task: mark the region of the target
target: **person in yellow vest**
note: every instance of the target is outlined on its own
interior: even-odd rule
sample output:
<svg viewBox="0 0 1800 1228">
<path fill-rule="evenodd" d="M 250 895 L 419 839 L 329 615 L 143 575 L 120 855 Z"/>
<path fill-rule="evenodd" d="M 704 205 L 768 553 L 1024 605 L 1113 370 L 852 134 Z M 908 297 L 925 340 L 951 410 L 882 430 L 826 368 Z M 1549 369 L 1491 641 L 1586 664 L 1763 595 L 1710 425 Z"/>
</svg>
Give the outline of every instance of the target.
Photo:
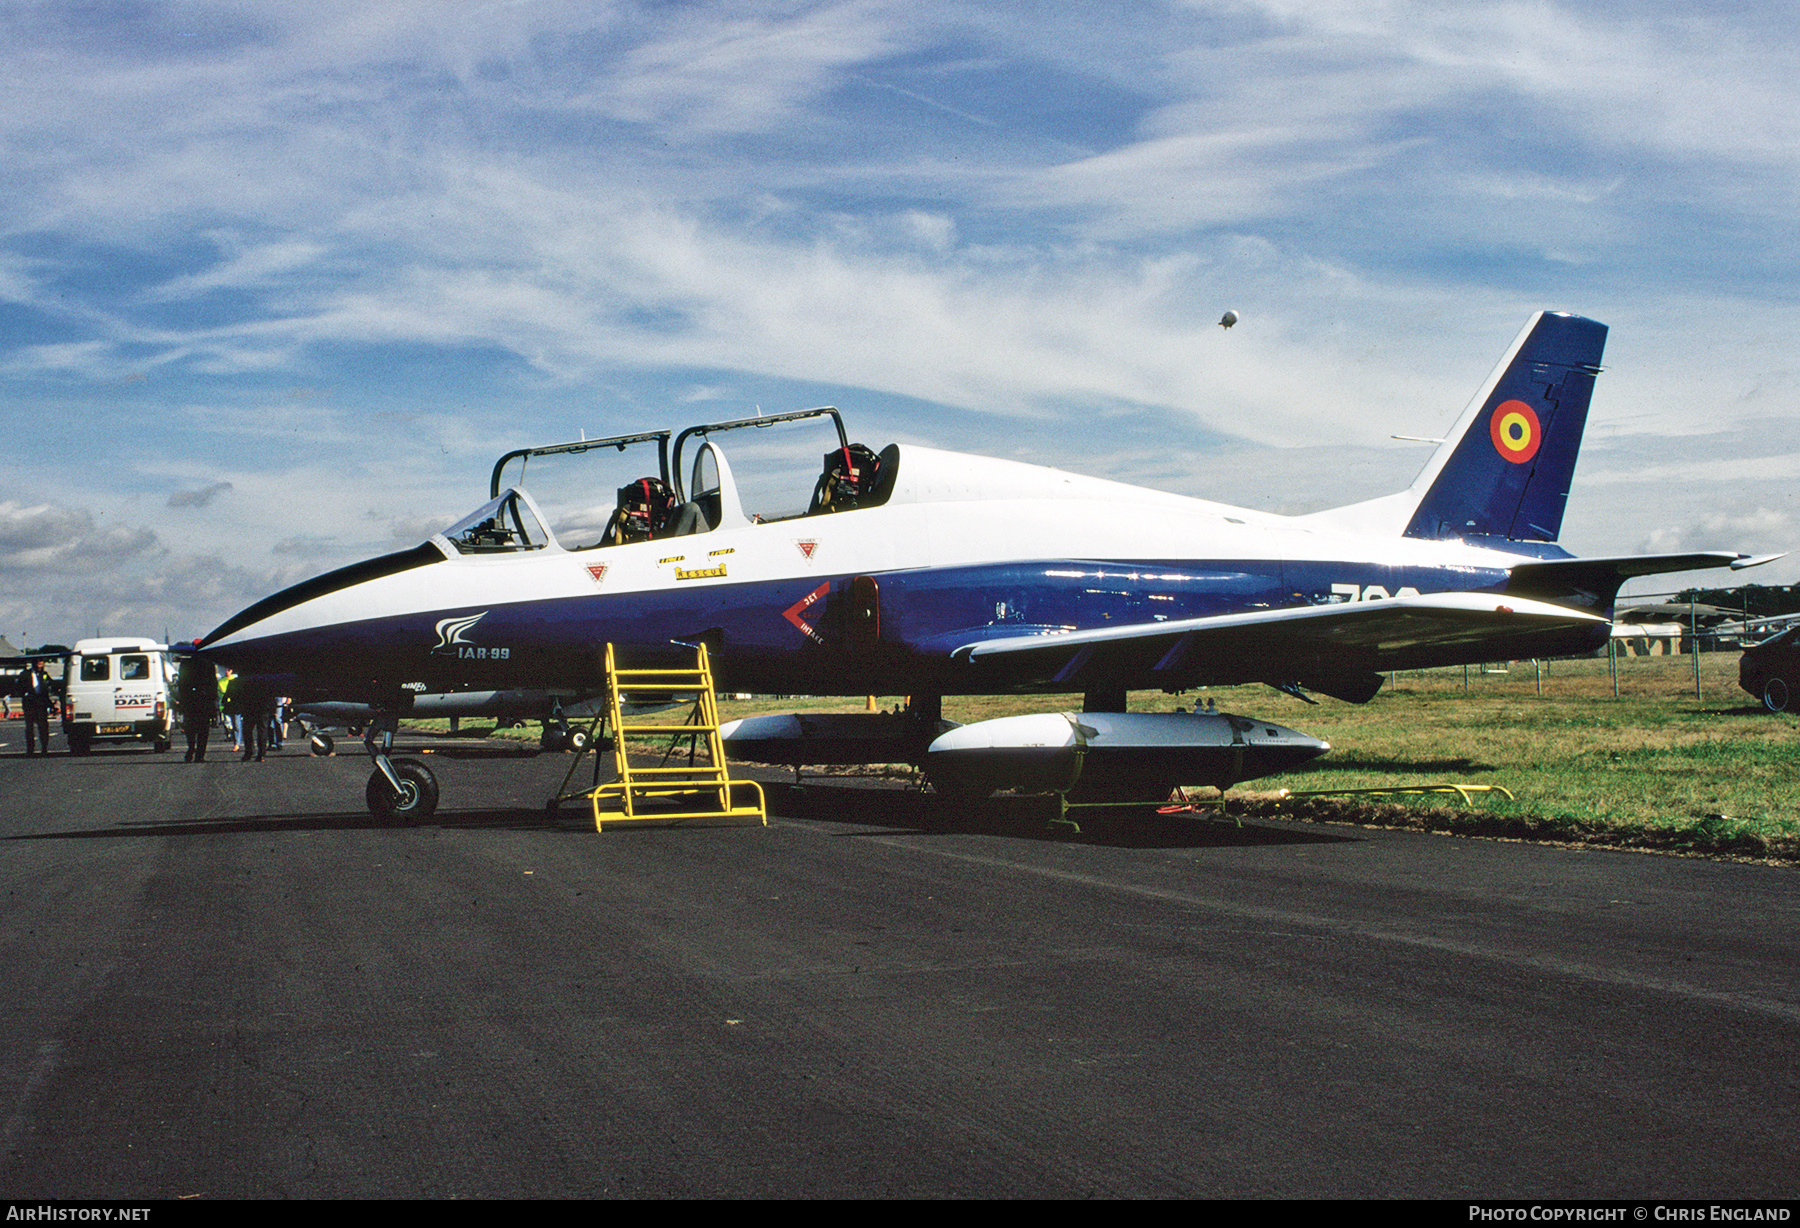
<svg viewBox="0 0 1800 1228">
<path fill-rule="evenodd" d="M 243 735 L 240 691 L 241 683 L 234 670 L 228 668 L 219 683 L 221 708 L 225 725 L 231 733 L 234 751 L 242 752 L 243 747 Z"/>
</svg>

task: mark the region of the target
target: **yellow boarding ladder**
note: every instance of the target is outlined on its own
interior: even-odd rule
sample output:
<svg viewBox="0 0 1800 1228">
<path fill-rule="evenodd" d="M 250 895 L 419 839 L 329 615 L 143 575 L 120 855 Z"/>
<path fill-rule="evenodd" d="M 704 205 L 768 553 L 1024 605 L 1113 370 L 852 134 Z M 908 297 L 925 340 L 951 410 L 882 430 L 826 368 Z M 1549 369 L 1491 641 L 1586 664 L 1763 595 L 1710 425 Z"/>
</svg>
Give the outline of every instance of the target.
<svg viewBox="0 0 1800 1228">
<path fill-rule="evenodd" d="M 609 821 L 668 824 L 703 820 L 767 825 L 766 804 L 760 783 L 752 780 L 733 781 L 729 777 L 719 731 L 715 690 L 705 645 L 697 645 L 694 669 L 618 669 L 613 644 L 607 643 L 605 664 L 608 695 L 607 718 L 613 733 L 613 750 L 618 780 L 595 786 L 590 793 L 597 832 Z M 694 699 L 687 721 L 681 725 L 626 721 L 623 709 L 630 696 L 691 695 Z M 632 766 L 626 741 L 633 736 L 671 737 L 670 749 L 658 767 Z M 685 738 L 689 744 L 689 764 L 670 766 L 677 744 Z M 695 762 L 696 742 L 705 738 L 707 763 Z M 674 811 L 655 804 L 672 801 L 678 805 Z"/>
</svg>

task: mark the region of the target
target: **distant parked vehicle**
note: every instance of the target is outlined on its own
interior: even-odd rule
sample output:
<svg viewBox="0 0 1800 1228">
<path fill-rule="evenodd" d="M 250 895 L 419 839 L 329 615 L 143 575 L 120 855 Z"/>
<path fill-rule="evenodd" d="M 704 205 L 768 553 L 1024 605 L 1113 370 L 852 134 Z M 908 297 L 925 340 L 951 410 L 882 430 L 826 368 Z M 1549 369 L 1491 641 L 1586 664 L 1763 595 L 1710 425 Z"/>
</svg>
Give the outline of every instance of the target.
<svg viewBox="0 0 1800 1228">
<path fill-rule="evenodd" d="M 96 741 L 147 741 L 156 752 L 166 752 L 172 744 L 174 666 L 165 646 L 149 639 L 120 637 L 78 640 L 67 659 L 64 681 L 63 729 L 71 755 L 86 755 Z"/>
<path fill-rule="evenodd" d="M 1746 649 L 1740 658 L 1740 687 L 1760 700 L 1770 712 L 1784 712 L 1793 704 L 1800 704 L 1800 624 L 1789 628 Z"/>
</svg>

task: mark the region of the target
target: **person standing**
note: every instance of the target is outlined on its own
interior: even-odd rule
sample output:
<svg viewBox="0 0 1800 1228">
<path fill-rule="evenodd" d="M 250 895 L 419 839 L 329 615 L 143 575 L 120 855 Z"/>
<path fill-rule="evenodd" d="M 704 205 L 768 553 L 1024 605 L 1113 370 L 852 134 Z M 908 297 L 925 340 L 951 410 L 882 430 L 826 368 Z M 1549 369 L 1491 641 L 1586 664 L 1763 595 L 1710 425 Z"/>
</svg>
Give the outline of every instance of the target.
<svg viewBox="0 0 1800 1228">
<path fill-rule="evenodd" d="M 52 696 L 52 685 L 41 660 L 32 660 L 24 679 L 23 702 L 26 731 L 27 755 L 49 754 L 49 713 Z"/>
<path fill-rule="evenodd" d="M 177 683 L 177 704 L 187 741 L 187 749 L 184 763 L 204 762 L 212 724 L 218 714 L 220 695 L 213 667 L 196 657 L 187 657 L 181 662 Z"/>
<path fill-rule="evenodd" d="M 243 732 L 240 696 L 241 685 L 234 670 L 227 668 L 219 682 L 220 704 L 223 714 L 223 724 L 231 734 L 234 751 L 241 751 L 243 747 Z"/>
</svg>

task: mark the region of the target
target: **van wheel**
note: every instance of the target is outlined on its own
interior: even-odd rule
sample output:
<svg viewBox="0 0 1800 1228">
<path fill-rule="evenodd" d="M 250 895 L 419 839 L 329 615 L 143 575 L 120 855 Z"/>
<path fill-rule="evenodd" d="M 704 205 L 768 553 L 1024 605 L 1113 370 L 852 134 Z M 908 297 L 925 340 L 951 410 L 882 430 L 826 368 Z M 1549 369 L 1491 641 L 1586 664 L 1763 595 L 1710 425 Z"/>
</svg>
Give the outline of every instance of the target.
<svg viewBox="0 0 1800 1228">
<path fill-rule="evenodd" d="M 153 744 L 153 751 L 158 754 L 168 752 L 172 747 L 172 741 L 167 739 L 156 739 Z"/>
<path fill-rule="evenodd" d="M 402 793 L 396 796 L 385 775 L 378 770 L 372 773 L 365 792 L 368 809 L 376 817 L 415 821 L 430 817 L 435 811 L 439 796 L 438 784 L 429 769 L 416 760 L 398 759 L 392 765 L 402 785 Z"/>
<path fill-rule="evenodd" d="M 71 734 L 68 739 L 68 745 L 69 753 L 74 756 L 84 756 L 88 754 L 91 748 L 91 743 L 87 738 Z"/>
<path fill-rule="evenodd" d="M 1789 687 L 1783 679 L 1777 677 L 1768 679 L 1763 689 L 1763 701 L 1766 709 L 1771 712 L 1778 713 L 1785 711 L 1789 703 Z"/>
</svg>

